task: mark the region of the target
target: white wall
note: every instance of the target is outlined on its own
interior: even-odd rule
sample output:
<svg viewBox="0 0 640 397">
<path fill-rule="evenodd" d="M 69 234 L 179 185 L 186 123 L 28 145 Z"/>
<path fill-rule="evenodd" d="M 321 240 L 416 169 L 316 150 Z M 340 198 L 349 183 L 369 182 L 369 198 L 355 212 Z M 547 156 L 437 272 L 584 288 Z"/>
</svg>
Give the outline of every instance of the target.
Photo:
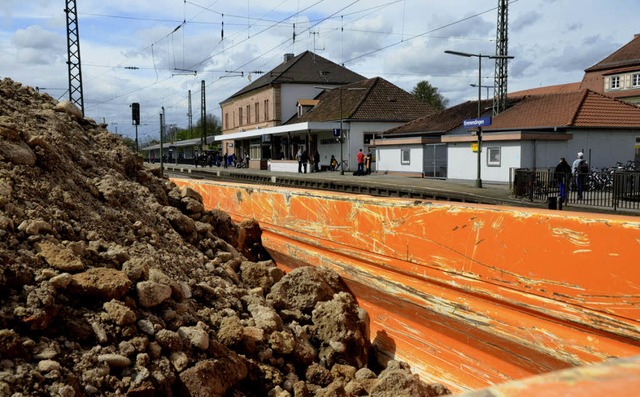
<svg viewBox="0 0 640 397">
<path fill-rule="evenodd" d="M 592 167 L 601 168 L 615 166 L 617 161 L 625 163 L 634 158 L 634 151 L 635 137 L 640 136 L 640 132 L 636 133 L 629 131 L 619 131 L 615 132 L 598 130 L 591 131 L 578 131 L 573 133 L 573 138 L 568 141 L 522 141 L 522 167 L 543 169 L 555 167 L 559 161 L 560 157 L 565 157 L 570 165 L 577 156 L 581 150 Z"/>
<path fill-rule="evenodd" d="M 345 142 L 345 159 L 348 160 L 350 169 L 354 171 L 357 169 L 357 163 L 356 156 L 361 147 L 366 155 L 368 145 L 364 145 L 364 134 L 382 132 L 403 124 L 398 122 L 352 122 L 349 126 L 344 128 L 351 128 L 348 132 L 348 138 Z M 374 153 L 376 157 L 376 163 L 373 164 L 373 171 L 381 170 L 377 155 Z"/>
<path fill-rule="evenodd" d="M 376 158 L 377 162 L 376 166 L 378 172 L 396 172 L 419 173 L 423 172 L 424 145 L 415 145 L 389 146 L 381 146 L 376 148 Z M 402 164 L 401 157 L 401 149 L 410 149 L 410 164 Z"/>
</svg>

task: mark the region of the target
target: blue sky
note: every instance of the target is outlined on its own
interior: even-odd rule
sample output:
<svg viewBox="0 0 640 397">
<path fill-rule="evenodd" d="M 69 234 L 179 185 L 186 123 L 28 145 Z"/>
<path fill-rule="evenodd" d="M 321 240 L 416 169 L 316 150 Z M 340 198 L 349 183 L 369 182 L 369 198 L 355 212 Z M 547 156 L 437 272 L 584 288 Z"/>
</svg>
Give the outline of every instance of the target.
<svg viewBox="0 0 640 397">
<path fill-rule="evenodd" d="M 165 107 L 167 123 L 187 127 L 187 93 L 191 89 L 194 123 L 200 115 L 200 81 L 205 80 L 207 96 L 207 112 L 220 116 L 219 103 L 249 83 L 254 71 L 268 71 L 281 62 L 284 53 L 299 53 L 309 50 L 368 77 L 381 76 L 409 92 L 419 81 L 427 80 L 449 100 L 450 105 L 477 98 L 477 91 L 468 85 L 478 81 L 478 59 L 445 55 L 445 50 L 487 54 L 494 54 L 498 0 L 173 0 L 77 0 L 86 116 L 109 123 L 111 131 L 133 137 L 129 104 L 140 102 L 143 124 L 139 129 L 141 141 L 157 136 L 160 108 Z M 515 57 L 509 64 L 509 91 L 582 80 L 583 71 L 631 40 L 640 30 L 637 23 L 637 2 L 633 0 L 520 0 L 509 3 L 509 54 Z M 43 90 L 56 99 L 68 99 L 65 0 L 2 0 L 0 23 L 0 75 Z M 493 84 L 493 63 L 485 59 L 483 63 L 483 84 Z M 297 38 L 293 42 L 294 23 Z"/>
</svg>

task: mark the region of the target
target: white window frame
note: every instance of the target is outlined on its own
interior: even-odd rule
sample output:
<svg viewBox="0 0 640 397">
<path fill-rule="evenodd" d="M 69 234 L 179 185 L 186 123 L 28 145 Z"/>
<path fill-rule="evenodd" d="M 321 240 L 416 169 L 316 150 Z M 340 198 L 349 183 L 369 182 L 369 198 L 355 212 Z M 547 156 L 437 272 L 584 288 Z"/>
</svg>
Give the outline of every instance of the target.
<svg viewBox="0 0 640 397">
<path fill-rule="evenodd" d="M 401 164 L 404 165 L 410 165 L 411 161 L 411 149 L 401 149 Z"/>
<path fill-rule="evenodd" d="M 620 76 L 611 76 L 610 79 L 610 88 L 611 90 L 620 89 L 620 85 L 621 81 Z"/>
<path fill-rule="evenodd" d="M 640 73 L 636 73 L 632 74 L 632 86 L 635 87 L 640 87 Z"/>
<path fill-rule="evenodd" d="M 487 166 L 490 167 L 500 167 L 501 165 L 501 147 L 488 147 L 487 150 Z"/>
</svg>

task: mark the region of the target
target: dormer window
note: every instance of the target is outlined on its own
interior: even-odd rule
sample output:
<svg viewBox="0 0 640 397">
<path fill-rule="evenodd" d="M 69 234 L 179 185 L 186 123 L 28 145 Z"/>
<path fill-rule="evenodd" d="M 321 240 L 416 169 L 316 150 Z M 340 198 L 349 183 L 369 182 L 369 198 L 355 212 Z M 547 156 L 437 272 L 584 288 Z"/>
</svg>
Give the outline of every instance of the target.
<svg viewBox="0 0 640 397">
<path fill-rule="evenodd" d="M 612 76 L 610 80 L 610 89 L 619 89 L 620 87 L 620 77 L 618 76 Z"/>
</svg>

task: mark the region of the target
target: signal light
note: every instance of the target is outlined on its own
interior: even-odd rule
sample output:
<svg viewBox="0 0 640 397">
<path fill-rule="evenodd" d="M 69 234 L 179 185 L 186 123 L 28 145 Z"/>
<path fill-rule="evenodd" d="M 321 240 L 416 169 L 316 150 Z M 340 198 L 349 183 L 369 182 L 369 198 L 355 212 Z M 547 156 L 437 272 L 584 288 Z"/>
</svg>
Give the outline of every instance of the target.
<svg viewBox="0 0 640 397">
<path fill-rule="evenodd" d="M 138 103 L 132 103 L 131 107 L 132 109 L 132 124 L 136 125 L 140 125 L 140 104 Z"/>
</svg>

